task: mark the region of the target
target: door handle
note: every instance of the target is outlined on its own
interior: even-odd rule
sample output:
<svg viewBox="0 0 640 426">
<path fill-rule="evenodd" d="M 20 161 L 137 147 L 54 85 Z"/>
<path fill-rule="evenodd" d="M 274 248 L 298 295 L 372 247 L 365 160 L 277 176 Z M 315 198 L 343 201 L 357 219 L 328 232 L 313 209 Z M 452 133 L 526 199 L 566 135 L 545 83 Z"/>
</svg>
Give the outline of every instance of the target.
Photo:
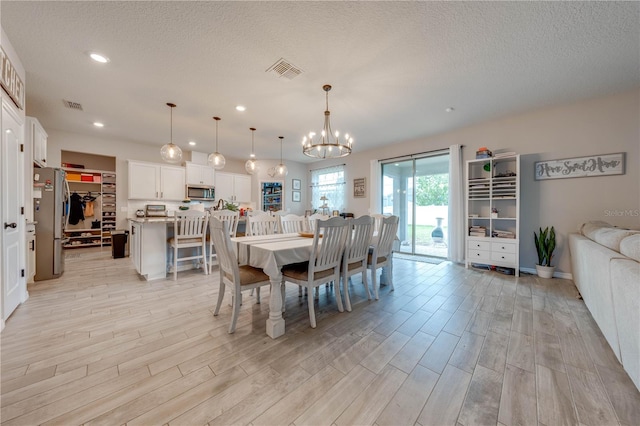
<svg viewBox="0 0 640 426">
<path fill-rule="evenodd" d="M 13 222 L 14 223 L 4 223 L 4 229 L 9 228 L 13 228 L 13 229 L 17 228 L 17 223 Z"/>
</svg>

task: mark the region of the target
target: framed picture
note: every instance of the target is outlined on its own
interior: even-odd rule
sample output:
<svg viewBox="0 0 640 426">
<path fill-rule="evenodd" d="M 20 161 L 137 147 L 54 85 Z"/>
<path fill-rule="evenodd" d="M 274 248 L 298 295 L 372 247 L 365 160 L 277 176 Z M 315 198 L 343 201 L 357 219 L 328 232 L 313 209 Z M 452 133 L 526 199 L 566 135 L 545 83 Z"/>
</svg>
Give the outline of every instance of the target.
<svg viewBox="0 0 640 426">
<path fill-rule="evenodd" d="M 339 216 L 340 213 L 339 210 L 333 210 L 332 212 L 332 216 L 335 217 Z"/>
<path fill-rule="evenodd" d="M 292 201 L 295 202 L 300 202 L 301 200 L 301 195 L 300 191 L 292 191 Z"/>
<path fill-rule="evenodd" d="M 299 179 L 292 179 L 292 189 L 295 190 L 301 190 L 301 180 Z"/>
<path fill-rule="evenodd" d="M 625 174 L 625 153 L 616 153 L 612 154 L 594 155 L 591 156 L 543 161 L 539 161 L 534 163 L 535 180 L 541 180 L 584 177 L 615 175 Z"/>
<path fill-rule="evenodd" d="M 354 184 L 354 197 L 357 198 L 362 198 L 366 196 L 366 183 L 365 178 L 357 178 L 353 180 Z"/>
</svg>

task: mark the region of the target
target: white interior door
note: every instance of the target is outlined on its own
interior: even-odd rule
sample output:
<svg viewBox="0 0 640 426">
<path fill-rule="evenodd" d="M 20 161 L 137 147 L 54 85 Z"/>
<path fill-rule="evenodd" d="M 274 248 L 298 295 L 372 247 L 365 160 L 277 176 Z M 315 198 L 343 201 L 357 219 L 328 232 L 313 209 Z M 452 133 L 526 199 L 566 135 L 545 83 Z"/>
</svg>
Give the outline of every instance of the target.
<svg viewBox="0 0 640 426">
<path fill-rule="evenodd" d="M 22 300 L 26 292 L 26 279 L 23 275 L 24 267 L 24 246 L 25 242 L 24 233 L 24 217 L 20 212 L 23 196 L 22 155 L 19 148 L 23 138 L 23 125 L 20 124 L 12 106 L 6 103 L 3 98 L 1 111 L 2 135 L 1 159 L 0 157 L 2 179 L 0 184 L 2 196 L 1 216 L 2 220 L 2 242 L 1 246 L 2 254 L 2 319 L 6 320 Z"/>
</svg>

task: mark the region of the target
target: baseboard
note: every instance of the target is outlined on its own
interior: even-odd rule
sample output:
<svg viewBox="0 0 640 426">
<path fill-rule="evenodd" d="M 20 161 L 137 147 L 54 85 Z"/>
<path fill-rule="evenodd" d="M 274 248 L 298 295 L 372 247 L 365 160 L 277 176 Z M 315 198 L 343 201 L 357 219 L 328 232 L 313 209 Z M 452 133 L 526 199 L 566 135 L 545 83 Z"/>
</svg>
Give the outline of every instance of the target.
<svg viewBox="0 0 640 426">
<path fill-rule="evenodd" d="M 572 274 L 570 273 L 555 271 L 553 275 L 554 278 L 560 278 L 564 279 L 573 280 Z M 534 268 L 520 268 L 520 271 L 528 273 L 528 274 L 537 275 L 536 269 Z"/>
</svg>

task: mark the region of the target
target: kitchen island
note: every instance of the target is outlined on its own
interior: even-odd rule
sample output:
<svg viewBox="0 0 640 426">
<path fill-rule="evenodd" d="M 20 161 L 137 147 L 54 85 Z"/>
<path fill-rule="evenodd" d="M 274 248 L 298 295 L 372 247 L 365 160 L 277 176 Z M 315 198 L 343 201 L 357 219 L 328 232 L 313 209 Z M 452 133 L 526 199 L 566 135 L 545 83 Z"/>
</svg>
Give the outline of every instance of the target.
<svg viewBox="0 0 640 426">
<path fill-rule="evenodd" d="M 141 217 L 143 218 L 129 218 L 130 232 L 130 256 L 137 272 L 147 280 L 163 279 L 167 277 L 168 254 L 167 245 L 168 231 L 167 229 L 169 224 L 173 224 L 174 219 L 171 217 Z"/>
</svg>

